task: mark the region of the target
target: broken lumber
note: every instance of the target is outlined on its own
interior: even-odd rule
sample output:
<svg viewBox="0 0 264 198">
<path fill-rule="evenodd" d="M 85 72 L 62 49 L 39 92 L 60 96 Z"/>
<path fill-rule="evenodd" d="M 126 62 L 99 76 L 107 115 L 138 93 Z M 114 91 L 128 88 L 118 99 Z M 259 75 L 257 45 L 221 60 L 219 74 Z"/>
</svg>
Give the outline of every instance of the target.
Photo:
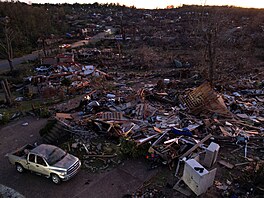
<svg viewBox="0 0 264 198">
<path fill-rule="evenodd" d="M 219 160 L 218 163 L 230 169 L 233 169 L 234 167 L 234 165 L 230 163 L 223 160 Z"/>
<path fill-rule="evenodd" d="M 186 152 L 180 157 L 181 159 L 188 156 L 190 154 L 199 147 L 206 141 L 212 137 L 212 134 L 209 134 L 205 137 L 199 142 Z"/>
</svg>

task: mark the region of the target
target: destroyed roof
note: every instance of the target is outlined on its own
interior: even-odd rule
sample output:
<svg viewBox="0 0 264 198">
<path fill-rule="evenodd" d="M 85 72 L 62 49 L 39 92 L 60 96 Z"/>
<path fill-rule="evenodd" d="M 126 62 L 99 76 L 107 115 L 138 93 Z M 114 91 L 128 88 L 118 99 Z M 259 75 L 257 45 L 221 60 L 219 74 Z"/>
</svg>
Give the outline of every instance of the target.
<svg viewBox="0 0 264 198">
<path fill-rule="evenodd" d="M 55 57 L 60 58 L 66 58 L 74 56 L 74 54 L 59 54 Z"/>
<path fill-rule="evenodd" d="M 232 117 L 232 113 L 228 110 L 221 95 L 216 93 L 212 88 L 209 82 L 205 82 L 200 86 L 196 88 L 192 91 L 187 93 L 184 95 L 180 96 L 180 98 L 181 102 L 187 106 L 190 111 L 196 115 L 202 112 L 207 112 L 216 113 L 223 116 L 228 117 Z"/>
</svg>

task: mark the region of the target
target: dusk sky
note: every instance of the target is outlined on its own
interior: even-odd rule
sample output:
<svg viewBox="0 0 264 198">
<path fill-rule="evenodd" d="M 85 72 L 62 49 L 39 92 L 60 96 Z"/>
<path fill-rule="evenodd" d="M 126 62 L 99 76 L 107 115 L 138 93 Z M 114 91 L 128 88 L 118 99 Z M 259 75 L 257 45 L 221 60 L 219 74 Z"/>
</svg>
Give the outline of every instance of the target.
<svg viewBox="0 0 264 198">
<path fill-rule="evenodd" d="M 177 6 L 184 4 L 193 4 L 202 5 L 206 1 L 206 5 L 232 5 L 241 7 L 258 8 L 264 8 L 264 0 L 207 0 L 154 0 L 21 0 L 19 1 L 23 2 L 30 3 L 28 2 L 37 3 L 88 3 L 92 3 L 96 2 L 101 3 L 117 3 L 117 2 L 122 5 L 124 4 L 128 6 L 132 6 L 133 5 L 137 7 L 138 8 L 146 8 L 151 9 L 160 8 L 164 8 L 168 5 L 172 5 Z"/>
</svg>

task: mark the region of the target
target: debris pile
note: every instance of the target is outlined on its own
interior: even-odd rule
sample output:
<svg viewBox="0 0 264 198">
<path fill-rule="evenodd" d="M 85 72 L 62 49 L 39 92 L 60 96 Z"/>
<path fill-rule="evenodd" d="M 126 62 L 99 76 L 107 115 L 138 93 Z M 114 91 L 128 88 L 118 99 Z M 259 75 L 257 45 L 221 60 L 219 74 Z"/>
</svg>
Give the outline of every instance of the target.
<svg viewBox="0 0 264 198">
<path fill-rule="evenodd" d="M 60 46 L 60 53 L 52 57 L 43 57 L 40 65 L 34 68 L 35 74 L 24 79 L 24 84 L 11 87 L 6 79 L 1 82 L 7 104 L 20 103 L 27 100 L 37 100 L 47 104 L 48 108 L 38 108 L 32 104 L 32 115 L 52 116 L 47 125 L 40 133 L 44 142 L 61 145 L 65 149 L 75 154 L 82 160 L 85 167 L 93 172 L 100 170 L 106 170 L 112 166 L 120 164 L 125 156 L 136 156 L 144 154 L 154 167 L 162 164 L 174 171 L 177 181 L 173 188 L 179 192 L 186 194 L 185 184 L 197 196 L 206 192 L 212 187 L 222 191 L 222 195 L 228 197 L 249 196 L 263 193 L 263 186 L 257 177 L 251 176 L 261 172 L 264 158 L 264 143 L 263 139 L 264 127 L 264 88 L 263 73 L 260 68 L 263 67 L 263 23 L 260 16 L 256 10 L 246 11 L 222 7 L 198 6 L 185 6 L 175 9 L 149 10 L 100 5 L 100 9 L 83 5 L 74 9 L 65 16 L 72 32 L 65 34 L 69 38 L 79 38 L 86 39 L 72 44 L 64 44 Z M 134 196 L 159 197 L 159 190 L 147 189 Z M 252 181 L 250 188 L 242 187 L 247 191 L 239 192 L 244 181 Z M 5 123 L 9 116 L 3 113 L 0 117 L 1 122 Z M 16 89 L 20 96 L 13 100 L 12 89 Z M 212 26 L 211 20 L 217 20 L 221 29 Z M 22 115 L 20 111 L 9 117 L 15 119 Z M 214 80 L 213 84 L 204 82 L 204 78 Z M 207 31 L 213 28 L 216 32 L 212 35 Z M 230 175 L 225 175 L 225 169 L 230 170 Z M 213 57 L 207 51 L 212 47 Z"/>
<path fill-rule="evenodd" d="M 37 95 L 41 98 L 54 100 L 48 111 L 52 116 L 51 124 L 40 132 L 45 143 L 64 145 L 65 149 L 79 156 L 85 167 L 93 172 L 110 168 L 122 163 L 124 155 L 137 157 L 139 153 L 146 155 L 155 165 L 159 163 L 167 165 L 170 170 L 176 170 L 175 175 L 189 187 L 197 195 L 204 193 L 213 185 L 216 174 L 216 166 L 221 166 L 231 169 L 238 166 L 243 166 L 246 162 L 251 165 L 255 158 L 254 154 L 259 151 L 258 157 L 261 162 L 264 157 L 263 153 L 264 111 L 263 105 L 264 99 L 263 82 L 243 80 L 238 83 L 222 86 L 220 93 L 207 82 L 199 83 L 197 87 L 193 82 L 193 77 L 180 80 L 171 80 L 174 74 L 159 73 L 144 73 L 144 81 L 141 74 L 129 73 L 114 73 L 108 74 L 91 65 L 74 62 L 74 55 L 59 55 L 60 62 L 50 66 L 41 66 L 36 69 L 36 75 L 25 79 L 25 86 L 21 89 L 26 97 Z M 105 57 L 116 59 L 110 50 L 100 51 L 92 50 L 90 51 L 79 51 L 79 55 L 85 59 L 84 53 L 92 53 L 92 56 L 99 56 L 103 53 Z M 195 174 L 200 182 L 201 177 L 207 178 L 205 183 L 197 189 L 192 188 L 190 178 Z M 230 154 L 241 152 L 242 159 L 230 159 L 218 151 L 231 149 Z M 178 190 L 177 185 L 173 188 Z M 33 109 L 36 114 L 37 109 Z"/>
<path fill-rule="evenodd" d="M 244 149 L 243 156 L 245 161 L 254 158 L 251 153 L 255 149 L 261 149 L 263 145 L 263 104 L 263 100 L 260 95 L 256 95 L 254 100 L 242 96 L 243 90 L 236 93 L 217 93 L 207 81 L 196 88 L 188 88 L 184 90 L 179 90 L 166 84 L 160 88 L 160 81 L 157 85 L 149 86 L 136 90 L 126 84 L 114 84 L 117 86 L 110 93 L 93 85 L 93 90 L 86 94 L 82 95 L 70 100 L 66 103 L 56 105 L 51 108 L 56 113 L 54 118 L 67 127 L 67 131 L 80 139 L 82 143 L 77 142 L 72 144 L 82 145 L 86 151 L 83 157 L 88 156 L 89 160 L 85 161 L 86 166 L 94 171 L 95 169 L 86 164 L 91 164 L 95 158 L 106 158 L 109 160 L 103 160 L 105 166 L 112 160 L 108 159 L 116 157 L 116 153 L 107 154 L 104 152 L 100 152 L 102 144 L 98 144 L 95 148 L 90 141 L 97 136 L 116 137 L 133 143 L 138 147 L 143 145 L 148 147 L 148 152 L 153 156 L 157 157 L 172 170 L 176 167 L 176 175 L 182 175 L 179 171 L 183 162 L 185 163 L 182 179 L 197 195 L 205 193 L 207 189 L 213 185 L 216 173 L 216 169 L 212 169 L 217 161 L 222 165 L 229 167 L 229 162 L 224 159 L 218 159 L 219 145 L 226 147 L 224 149 L 232 148 L 234 153 L 237 149 Z M 208 175 L 211 179 L 210 185 L 200 186 L 201 190 L 192 189 L 187 175 L 197 172 L 203 173 L 207 171 Z M 186 172 L 186 165 L 190 160 L 195 160 L 191 164 L 201 164 L 189 167 L 195 172 Z M 259 157 L 263 159 L 263 155 Z M 100 169 L 104 169 L 103 165 Z"/>
</svg>

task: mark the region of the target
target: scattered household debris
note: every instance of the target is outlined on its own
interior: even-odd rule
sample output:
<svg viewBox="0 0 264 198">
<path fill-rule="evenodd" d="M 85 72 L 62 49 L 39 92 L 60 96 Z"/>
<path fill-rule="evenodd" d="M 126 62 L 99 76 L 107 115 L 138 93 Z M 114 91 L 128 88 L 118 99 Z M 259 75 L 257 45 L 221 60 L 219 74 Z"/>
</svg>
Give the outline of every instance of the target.
<svg viewBox="0 0 264 198">
<path fill-rule="evenodd" d="M 37 93 L 46 98 L 54 98 L 62 97 L 64 101 L 51 106 L 49 110 L 52 115 L 51 124 L 40 132 L 45 143 L 58 144 L 62 143 L 69 152 L 77 152 L 85 167 L 93 172 L 107 170 L 113 165 L 122 163 L 120 155 L 124 149 L 118 146 L 120 140 L 130 142 L 131 146 L 125 145 L 132 153 L 136 150 L 148 151 L 147 155 L 151 158 L 152 162 L 166 164 L 170 170 L 176 169 L 176 176 L 181 175 L 181 164 L 184 163 L 184 168 L 181 179 L 197 196 L 206 192 L 214 183 L 217 164 L 230 169 L 248 165 L 243 162 L 233 163 L 224 159 L 218 160 L 220 147 L 233 148 L 233 153 L 243 150 L 243 159 L 252 159 L 252 150 L 261 149 L 263 144 L 263 125 L 264 119 L 263 96 L 249 91 L 242 91 L 220 93 L 206 81 L 194 88 L 180 87 L 181 81 L 176 82 L 168 78 L 140 86 L 141 82 L 135 78 L 131 79 L 128 75 L 119 76 L 115 74 L 110 74 L 97 70 L 95 66 L 69 62 L 66 61 L 57 66 L 57 71 L 51 70 L 48 76 L 32 76 L 29 86 L 37 87 Z M 98 143 L 97 139 L 103 138 L 113 138 L 119 141 L 111 146 L 104 142 Z M 248 92 L 255 99 L 248 99 Z M 218 189 L 225 189 L 225 186 L 218 185 Z M 137 86 L 129 86 L 133 83 Z M 175 189 L 179 187 L 177 182 Z"/>
<path fill-rule="evenodd" d="M 144 40 L 155 45 L 169 41 L 167 46 L 174 45 L 178 42 L 176 37 L 156 36 L 148 36 L 149 33 L 133 24 L 133 34 L 143 33 L 137 38 L 119 34 L 106 36 L 102 44 L 113 42 L 111 47 L 105 48 L 101 46 L 97 48 L 83 47 L 51 57 L 45 57 L 42 64 L 34 68 L 35 75 L 27 77 L 22 87 L 15 90 L 23 96 L 15 98 L 14 102 L 21 102 L 37 98 L 43 101 L 47 100 L 52 103 L 48 110 L 52 116 L 47 125 L 40 133 L 45 143 L 58 144 L 68 151 L 76 154 L 84 162 L 83 166 L 93 172 L 107 170 L 111 167 L 122 163 L 121 154 L 134 156 L 143 153 L 151 162 L 154 168 L 161 164 L 165 165 L 179 177 L 174 188 L 186 195 L 194 193 L 198 196 L 206 192 L 208 188 L 214 186 L 219 190 L 226 192 L 233 188 L 238 188 L 237 178 L 230 173 L 229 180 L 219 178 L 215 181 L 216 170 L 240 171 L 250 173 L 261 169 L 264 158 L 263 146 L 264 101 L 263 80 L 253 76 L 227 82 L 217 81 L 214 86 L 207 82 L 202 82 L 200 72 L 192 71 L 195 65 L 193 60 L 184 58 L 171 56 L 163 59 L 175 66 L 167 72 L 162 69 L 154 71 L 134 72 L 159 61 L 149 59 L 156 58 L 144 54 L 147 48 L 142 49 L 142 55 L 131 56 L 123 53 L 121 42 L 127 42 Z M 169 24 L 175 22 L 152 14 L 144 14 L 142 19 L 163 24 Z M 2 84 L 8 104 L 13 102 L 8 82 L 3 80 Z M 173 25 L 169 33 L 173 35 L 173 30 L 181 34 L 185 28 L 182 23 L 177 26 Z M 159 194 L 160 190 L 147 190 L 139 194 L 143 196 L 154 196 Z M 263 191 L 263 187 L 253 177 L 255 190 Z M 185 12 L 183 17 L 179 17 L 174 21 L 180 24 L 184 17 L 196 14 Z M 13 113 L 10 119 L 15 119 L 21 116 L 21 112 Z M 186 38 L 178 37 L 188 45 L 193 45 Z M 32 107 L 33 115 L 40 115 L 38 109 Z M 183 188 L 182 182 L 189 187 L 189 191 Z M 121 70 L 125 68 L 136 68 L 136 70 Z M 69 48 L 73 46 L 65 45 L 61 48 Z M 153 34 L 160 33 L 153 30 Z M 222 155 L 222 148 L 226 153 Z M 141 63 L 144 58 L 146 63 Z M 23 126 L 29 125 L 24 122 Z M 97 28 L 93 26 L 92 31 Z"/>
<path fill-rule="evenodd" d="M 30 124 L 27 122 L 23 123 L 22 122 L 22 126 L 28 126 Z"/>
</svg>

